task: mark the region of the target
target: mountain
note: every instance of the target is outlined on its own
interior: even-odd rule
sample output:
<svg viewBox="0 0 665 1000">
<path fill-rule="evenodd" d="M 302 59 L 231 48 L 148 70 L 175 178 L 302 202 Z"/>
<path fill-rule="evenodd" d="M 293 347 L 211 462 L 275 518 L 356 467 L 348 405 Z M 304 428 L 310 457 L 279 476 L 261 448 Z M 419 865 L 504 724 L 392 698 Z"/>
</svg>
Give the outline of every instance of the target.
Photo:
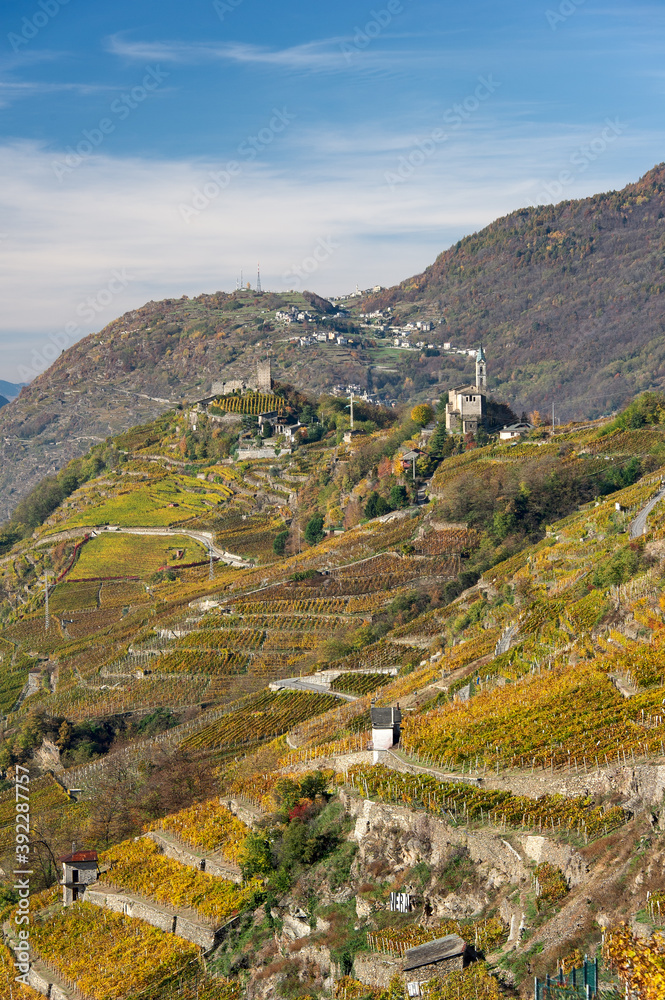
<svg viewBox="0 0 665 1000">
<path fill-rule="evenodd" d="M 7 405 L 9 401 L 8 399 L 1 395 L 0 396 L 0 408 Z"/>
<path fill-rule="evenodd" d="M 23 383 L 17 384 L 1 380 L 0 381 L 0 394 L 7 398 L 9 401 L 17 397 L 23 387 Z"/>
<path fill-rule="evenodd" d="M 422 273 L 365 300 L 365 310 L 392 308 L 406 322 L 413 316 L 444 319 L 445 340 L 467 348 L 482 343 L 487 351 L 490 389 L 516 409 L 553 406 L 565 418 L 593 417 L 615 409 L 640 390 L 665 386 L 665 164 L 660 164 L 638 181 L 622 189 L 580 200 L 518 210 L 456 243 Z"/>
<path fill-rule="evenodd" d="M 471 361 L 461 350 L 485 344 L 490 391 L 517 411 L 555 408 L 558 418 L 583 418 L 611 412 L 642 390 L 665 386 L 665 165 L 660 165 L 622 191 L 516 211 L 445 251 L 424 273 L 363 300 L 347 299 L 343 315 L 331 315 L 328 302 L 313 294 L 255 294 L 249 291 L 152 302 L 119 318 L 62 353 L 52 367 L 24 387 L 18 400 L 0 412 L 0 509 L 12 509 L 47 473 L 56 471 L 99 441 L 183 403 L 204 396 L 219 377 L 246 377 L 270 352 L 276 379 L 318 394 L 338 384 L 360 384 L 396 402 L 435 397 L 472 375 Z M 433 321 L 434 327 L 426 336 L 433 349 L 399 350 L 363 312 L 392 308 L 391 322 Z M 302 346 L 295 339 L 316 329 L 350 335 L 351 345 L 330 341 Z M 281 324 L 275 313 L 291 309 L 312 314 L 314 322 Z M 447 341 L 461 353 L 441 351 Z"/>
</svg>

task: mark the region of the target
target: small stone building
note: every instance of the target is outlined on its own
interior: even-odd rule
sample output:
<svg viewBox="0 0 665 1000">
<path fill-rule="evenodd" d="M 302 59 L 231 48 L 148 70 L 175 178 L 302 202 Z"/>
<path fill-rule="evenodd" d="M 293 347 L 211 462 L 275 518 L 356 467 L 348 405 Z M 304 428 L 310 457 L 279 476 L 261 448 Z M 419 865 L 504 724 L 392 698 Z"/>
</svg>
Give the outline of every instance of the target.
<svg viewBox="0 0 665 1000">
<path fill-rule="evenodd" d="M 372 750 L 387 750 L 399 742 L 401 726 L 401 711 L 399 705 L 395 707 L 371 707 L 372 737 Z"/>
<path fill-rule="evenodd" d="M 421 996 L 423 984 L 435 978 L 442 978 L 454 971 L 460 971 L 470 964 L 474 957 L 472 951 L 461 937 L 454 933 L 419 946 L 407 950 L 403 965 L 403 970 L 409 996 Z"/>
<path fill-rule="evenodd" d="M 63 866 L 63 878 L 61 883 L 63 887 L 63 905 L 67 906 L 83 898 L 86 888 L 97 881 L 99 873 L 97 852 L 93 850 L 89 851 L 81 850 L 60 858 L 60 862 Z"/>
</svg>

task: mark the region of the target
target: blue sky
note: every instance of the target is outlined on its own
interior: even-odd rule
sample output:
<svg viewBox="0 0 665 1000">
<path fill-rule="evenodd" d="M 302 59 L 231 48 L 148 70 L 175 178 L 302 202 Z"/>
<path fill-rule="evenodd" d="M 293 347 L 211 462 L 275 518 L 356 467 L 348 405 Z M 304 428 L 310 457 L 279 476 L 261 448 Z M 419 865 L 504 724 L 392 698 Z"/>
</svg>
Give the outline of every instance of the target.
<svg viewBox="0 0 665 1000">
<path fill-rule="evenodd" d="M 253 281 L 259 259 L 265 288 L 311 287 L 326 294 L 397 281 L 421 270 L 457 238 L 522 205 L 579 196 L 622 186 L 663 160 L 665 10 L 662 5 L 574 0 L 451 3 L 446 0 L 339 0 L 335 5 L 261 0 L 117 0 L 113 5 L 81 0 L 5 0 L 0 13 L 0 271 L 3 305 L 0 321 L 0 377 L 14 382 L 45 366 L 55 350 L 149 299 L 234 288 L 241 268 Z"/>
</svg>

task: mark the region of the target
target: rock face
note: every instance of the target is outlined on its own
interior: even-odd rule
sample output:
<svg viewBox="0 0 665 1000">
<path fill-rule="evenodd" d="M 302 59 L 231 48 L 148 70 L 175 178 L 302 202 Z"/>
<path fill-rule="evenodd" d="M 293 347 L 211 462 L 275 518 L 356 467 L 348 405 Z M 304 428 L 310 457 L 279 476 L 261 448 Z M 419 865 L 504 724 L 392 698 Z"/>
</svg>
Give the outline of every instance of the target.
<svg viewBox="0 0 665 1000">
<path fill-rule="evenodd" d="M 585 859 L 572 848 L 543 836 L 507 834 L 451 826 L 441 819 L 400 807 L 359 799 L 343 791 L 341 797 L 349 814 L 356 819 L 352 837 L 359 845 L 359 860 L 364 867 L 382 858 L 395 874 L 425 861 L 432 869 L 443 866 L 456 848 L 465 848 L 488 887 L 498 888 L 507 883 L 528 883 L 531 878 L 531 862 L 548 861 L 562 870 L 570 885 L 575 886 L 584 880 L 587 870 Z M 483 893 L 468 895 L 462 900 L 448 894 L 439 897 L 435 892 L 429 901 L 434 908 L 432 916 L 469 916 L 481 909 L 485 902 Z"/>
</svg>

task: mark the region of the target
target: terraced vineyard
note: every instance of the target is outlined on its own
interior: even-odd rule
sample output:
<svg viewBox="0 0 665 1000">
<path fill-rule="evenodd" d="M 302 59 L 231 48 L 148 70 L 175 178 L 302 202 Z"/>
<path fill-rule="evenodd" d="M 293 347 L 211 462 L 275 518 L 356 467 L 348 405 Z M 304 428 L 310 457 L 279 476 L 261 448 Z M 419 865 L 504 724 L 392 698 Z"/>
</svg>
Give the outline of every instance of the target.
<svg viewBox="0 0 665 1000">
<path fill-rule="evenodd" d="M 128 841 L 111 848 L 100 855 L 100 863 L 111 866 L 105 877 L 111 884 L 131 892 L 135 892 L 177 909 L 185 908 L 195 910 L 199 917 L 219 927 L 241 909 L 261 883 L 252 881 L 241 887 L 232 882 L 194 870 L 166 857 L 152 840 L 143 837 L 137 841 Z"/>
<path fill-rule="evenodd" d="M 265 692 L 255 698 L 250 705 L 207 726 L 184 741 L 183 749 L 206 750 L 228 748 L 249 743 L 256 743 L 273 738 L 287 732 L 295 725 L 325 712 L 338 702 L 333 696 L 295 692 L 272 693 Z"/>
<path fill-rule="evenodd" d="M 41 959 L 64 979 L 65 983 L 75 984 L 85 996 L 97 1000 L 119 1000 L 128 993 L 145 991 L 146 996 L 159 996 L 159 988 L 174 980 L 197 959 L 197 947 L 158 930 L 137 919 L 129 918 L 80 902 L 75 908 L 59 910 L 44 922 L 35 923 L 31 936 L 31 944 Z M 80 961 L 83 954 L 87 955 L 86 962 Z"/>
<path fill-rule="evenodd" d="M 457 823 L 481 822 L 497 826 L 567 832 L 587 840 L 602 836 L 626 822 L 627 816 L 621 807 L 602 808 L 593 806 L 588 797 L 567 798 L 557 795 L 545 795 L 535 799 L 497 790 L 486 790 L 463 784 L 439 781 L 430 775 L 417 776 L 401 774 L 383 766 L 368 768 L 355 766 L 339 777 L 340 782 L 349 782 L 367 797 L 424 809 L 437 815 L 447 815 Z"/>
<path fill-rule="evenodd" d="M 174 835 L 182 842 L 196 849 L 211 852 L 221 850 L 228 861 L 235 863 L 239 861 L 241 850 L 249 828 L 216 799 L 200 803 L 151 824 L 147 829 L 164 831 Z"/>
</svg>

